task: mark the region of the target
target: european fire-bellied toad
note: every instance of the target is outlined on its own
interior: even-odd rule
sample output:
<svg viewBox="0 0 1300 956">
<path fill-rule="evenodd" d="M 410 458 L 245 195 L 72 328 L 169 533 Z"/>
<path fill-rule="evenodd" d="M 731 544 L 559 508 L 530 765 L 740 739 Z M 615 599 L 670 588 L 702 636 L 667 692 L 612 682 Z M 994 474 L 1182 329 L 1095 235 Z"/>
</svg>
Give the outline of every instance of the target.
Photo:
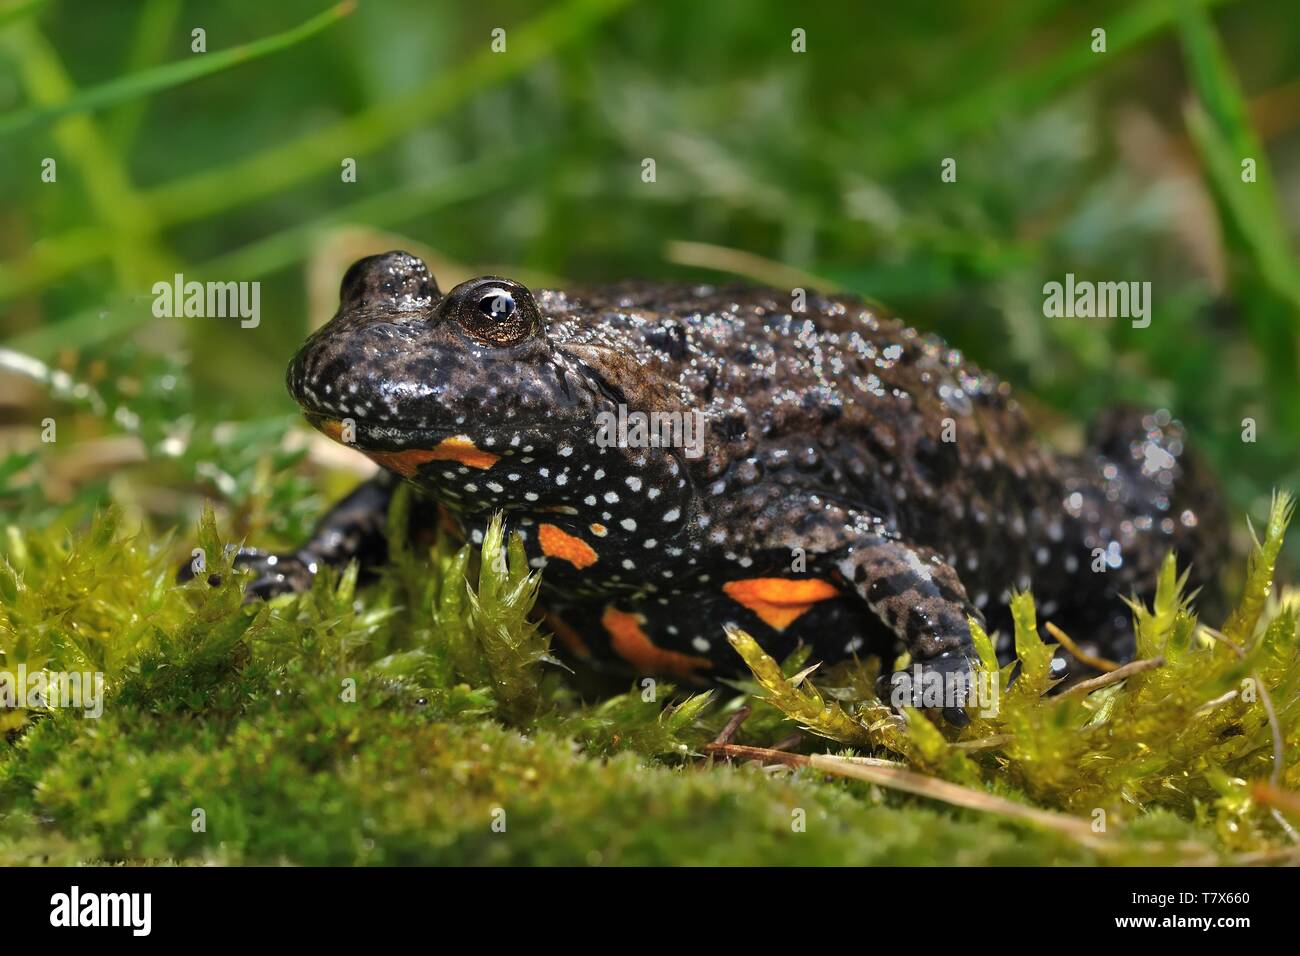
<svg viewBox="0 0 1300 956">
<path fill-rule="evenodd" d="M 420 259 L 396 251 L 358 261 L 346 272 L 337 316 L 308 339 L 289 366 L 286 385 L 315 427 L 365 453 L 384 469 L 329 514 L 313 538 L 294 554 L 242 556 L 259 573 L 250 588 L 261 595 L 305 587 L 318 564 L 383 560 L 383 513 L 397 477 L 411 483 L 477 543 L 492 513 L 502 509 L 543 575 L 543 599 L 552 629 L 574 656 L 625 661 L 634 671 L 698 680 L 735 674 L 742 662 L 724 639 L 724 622 L 739 623 L 778 659 L 805 641 L 820 661 L 874 653 L 889 661 L 903 647 L 924 667 L 961 672 L 972 652 L 968 614 L 1006 632 L 1008 591 L 1033 587 L 1041 614 L 1062 622 L 1088 649 L 1121 659 L 1132 654 L 1129 614 L 1120 597 L 1149 587 L 1167 550 L 1176 549 L 1199 583 L 1213 580 L 1221 521 L 1212 485 L 1185 449 L 1183 428 L 1166 413 L 1111 412 L 1094 425 L 1089 451 L 1077 457 L 1056 456 L 1037 439 L 1007 387 L 937 339 L 880 316 L 853 298 L 788 292 L 762 288 L 631 283 L 584 290 L 532 292 L 507 278 L 479 277 L 442 294 Z M 416 520 L 438 520 L 432 507 Z"/>
</svg>

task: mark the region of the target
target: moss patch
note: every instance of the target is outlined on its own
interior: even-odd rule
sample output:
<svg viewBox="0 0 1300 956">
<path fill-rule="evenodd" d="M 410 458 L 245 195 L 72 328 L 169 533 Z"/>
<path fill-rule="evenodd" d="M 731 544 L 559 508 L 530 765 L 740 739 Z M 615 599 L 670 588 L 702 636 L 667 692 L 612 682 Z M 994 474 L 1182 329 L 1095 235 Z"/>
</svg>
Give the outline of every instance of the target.
<svg viewBox="0 0 1300 956">
<path fill-rule="evenodd" d="M 538 581 L 495 525 L 480 555 L 442 540 L 418 556 L 395 533 L 393 565 L 375 586 L 358 590 L 355 570 L 321 576 L 311 593 L 246 607 L 211 513 L 204 515 L 198 538 L 220 583 L 174 584 L 175 550 L 126 533 L 113 512 L 100 513 L 83 534 L 8 529 L 9 557 L 0 570 L 0 646 L 5 670 L 102 671 L 106 682 L 103 716 L 94 720 L 68 708 L 20 707 L 0 711 L 7 742 L 0 751 L 0 855 L 6 862 L 159 861 L 251 863 L 1109 863 L 1274 858 L 1291 845 L 1260 781 L 1296 788 L 1300 700 L 1294 608 L 1267 595 L 1289 506 L 1277 502 L 1239 605 L 1218 639 L 1195 623 L 1172 564 L 1167 565 L 1154 607 L 1136 613 L 1143 656 L 1163 656 L 1166 664 L 1090 694 L 1044 698 L 1043 643 L 1029 627 L 1030 597 L 1016 598 L 1021 678 L 1007 687 L 1011 668 L 1001 668 L 1002 707 L 949 740 L 919 712 L 895 719 L 870 694 L 872 671 L 857 664 L 831 670 L 813 691 L 800 653 L 780 666 L 732 635 L 756 672 L 750 693 L 681 694 L 666 685 L 583 701 L 571 676 L 549 655 L 549 637 L 528 620 Z M 1103 808 L 1108 826 L 1096 839 L 907 794 L 819 769 L 716 763 L 702 750 L 743 703 L 753 709 L 734 739 L 748 746 L 767 747 L 800 726 L 840 742 L 807 736 L 799 750 L 900 758 L 926 775 L 1089 821 Z M 1273 774 L 1273 727 L 1281 733 L 1286 767 Z M 403 526 L 400 497 L 390 527 Z M 1242 692 L 1257 680 L 1266 694 Z"/>
</svg>

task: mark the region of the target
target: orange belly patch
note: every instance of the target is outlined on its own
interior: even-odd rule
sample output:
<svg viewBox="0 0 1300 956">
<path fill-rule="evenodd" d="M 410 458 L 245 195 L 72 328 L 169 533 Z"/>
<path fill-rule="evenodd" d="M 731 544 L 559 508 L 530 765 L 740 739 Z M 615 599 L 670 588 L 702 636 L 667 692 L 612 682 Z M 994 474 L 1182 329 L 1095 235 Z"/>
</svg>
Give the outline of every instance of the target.
<svg viewBox="0 0 1300 956">
<path fill-rule="evenodd" d="M 335 419 L 317 419 L 313 417 L 309 417 L 309 421 L 320 431 L 328 437 L 337 442 L 342 443 L 342 421 Z"/>
<path fill-rule="evenodd" d="M 499 455 L 479 449 L 468 436 L 460 435 L 445 439 L 431 451 L 429 460 L 451 460 L 467 466 L 487 470 L 499 460 Z"/>
<path fill-rule="evenodd" d="M 827 600 L 839 596 L 838 590 L 825 580 L 816 579 L 753 578 L 728 582 L 722 588 L 729 597 L 752 611 L 772 628 L 782 631 L 819 601 Z"/>
<path fill-rule="evenodd" d="M 415 477 L 419 465 L 437 459 L 435 451 L 414 449 L 396 451 L 364 451 L 363 453 L 382 467 L 409 478 Z"/>
<path fill-rule="evenodd" d="M 461 527 L 449 509 L 439 503 L 437 507 L 438 525 L 439 529 L 450 537 L 455 542 L 463 544 L 466 539 Z"/>
<path fill-rule="evenodd" d="M 500 456 L 478 448 L 468 436 L 460 435 L 445 439 L 432 449 L 411 449 L 388 451 L 358 449 L 382 467 L 409 478 L 414 477 L 419 465 L 432 461 L 448 460 L 479 469 L 488 469 L 499 460 Z M 355 447 L 352 443 L 343 441 L 343 422 L 336 419 L 322 419 L 312 422 L 322 433 L 348 447 Z"/>
<path fill-rule="evenodd" d="M 661 648 L 654 644 L 642 629 L 643 618 L 639 615 L 619 610 L 612 605 L 607 605 L 601 619 L 602 626 L 610 636 L 612 650 L 633 665 L 643 674 L 669 674 L 688 679 L 695 679 L 695 670 L 713 667 L 709 659 Z"/>
<path fill-rule="evenodd" d="M 538 529 L 538 537 L 543 554 L 570 562 L 575 568 L 583 569 L 595 563 L 598 559 L 598 554 L 584 541 L 551 524 L 541 524 Z"/>
<path fill-rule="evenodd" d="M 584 659 L 592 657 L 590 649 L 575 629 L 552 612 L 544 610 L 543 619 L 546 625 L 555 635 L 571 654 Z"/>
</svg>

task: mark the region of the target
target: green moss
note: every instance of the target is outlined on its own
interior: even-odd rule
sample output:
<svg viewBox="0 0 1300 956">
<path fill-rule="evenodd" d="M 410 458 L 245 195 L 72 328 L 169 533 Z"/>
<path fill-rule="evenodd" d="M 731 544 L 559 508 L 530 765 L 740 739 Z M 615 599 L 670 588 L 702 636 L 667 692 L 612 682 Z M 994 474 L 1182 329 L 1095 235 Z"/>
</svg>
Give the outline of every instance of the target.
<svg viewBox="0 0 1300 956">
<path fill-rule="evenodd" d="M 421 555 L 400 538 L 405 504 L 400 497 L 390 521 L 394 557 L 376 585 L 358 590 L 355 569 L 321 575 L 309 593 L 246 606 L 210 512 L 200 522 L 199 539 L 216 583 L 173 584 L 176 548 L 148 545 L 108 510 L 79 535 L 8 528 L 9 557 L 0 569 L 0 650 L 4 669 L 101 670 L 108 685 L 103 716 L 93 720 L 68 709 L 12 709 L 2 713 L 8 741 L 0 751 L 0 855 L 10 862 L 125 860 L 328 863 L 988 863 L 1200 861 L 1284 846 L 1279 825 L 1255 802 L 1249 783 L 1271 775 L 1271 730 L 1261 704 L 1241 694 L 1204 709 L 1250 677 L 1272 693 L 1289 758 L 1280 784 L 1295 787 L 1300 684 L 1294 611 L 1266 595 L 1289 504 L 1278 501 L 1231 628 L 1246 637 L 1240 655 L 1196 627 L 1172 564 L 1166 566 L 1153 609 L 1137 609 L 1140 647 L 1166 657 L 1165 666 L 1084 697 L 1044 697 L 1047 650 L 1032 627 L 1032 599 L 1016 597 L 1017 649 L 1026 672 L 1004 695 L 1002 708 L 950 742 L 918 712 L 895 718 L 870 694 L 875 670 L 858 664 L 831 669 L 826 692 L 813 689 L 804 651 L 778 667 L 737 631 L 729 637 L 754 668 L 756 683 L 734 692 L 681 696 L 666 684 L 584 702 L 529 615 L 537 589 L 516 540 L 507 546 L 496 523 L 485 540 L 486 561 L 441 539 Z M 766 746 L 800 726 L 863 747 L 901 752 L 919 769 L 1011 798 L 1085 817 L 1103 807 L 1117 832 L 1100 848 L 1052 831 L 816 773 L 713 763 L 701 750 L 743 701 L 753 709 L 736 740 Z M 1008 735 L 998 747 L 967 751 L 961 741 Z M 814 736 L 801 749 L 823 750 Z"/>
<path fill-rule="evenodd" d="M 1090 690 L 1049 695 L 1054 686 L 1049 667 L 1055 648 L 1044 643 L 1038 632 L 1032 595 L 1013 595 L 1016 662 L 998 669 L 987 634 L 972 620 L 982 675 L 998 683 L 998 706 L 973 711 L 972 724 L 953 740 L 947 740 L 922 712 L 909 710 L 905 729 L 881 733 L 881 703 L 867 690 L 849 709 L 821 708 L 819 691 L 773 675 L 774 663 L 745 635 L 731 637 L 778 709 L 816 733 L 840 742 L 885 747 L 934 775 L 998 792 L 1010 786 L 1038 806 L 1106 822 L 1107 833 L 1164 809 L 1196 822 L 1225 850 L 1261 852 L 1290 845 L 1270 807 L 1257 803 L 1255 782 L 1272 779 L 1293 788 L 1300 775 L 1300 651 L 1293 598 L 1269 604 L 1274 568 L 1294 506 L 1289 495 L 1275 496 L 1264 539 L 1255 541 L 1242 594 L 1221 632 L 1199 625 L 1172 556 L 1163 563 L 1152 606 L 1134 605 L 1138 658 L 1156 666 L 1133 668 L 1127 679 Z M 871 684 L 843 675 L 859 665 L 846 665 L 830 678 L 869 688 Z"/>
</svg>

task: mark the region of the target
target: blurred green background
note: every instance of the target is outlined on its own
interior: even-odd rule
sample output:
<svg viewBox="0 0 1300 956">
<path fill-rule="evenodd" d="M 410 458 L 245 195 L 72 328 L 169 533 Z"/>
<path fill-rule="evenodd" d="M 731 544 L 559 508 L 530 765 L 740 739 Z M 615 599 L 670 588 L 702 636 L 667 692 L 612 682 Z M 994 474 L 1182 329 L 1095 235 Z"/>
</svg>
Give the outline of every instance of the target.
<svg viewBox="0 0 1300 956">
<path fill-rule="evenodd" d="M 1016 384 L 1044 430 L 1070 446 L 1094 412 L 1120 399 L 1173 409 L 1223 476 L 1236 512 L 1260 513 L 1272 487 L 1300 489 L 1300 273 L 1293 248 L 1300 215 L 1300 22 L 1294 2 L 923 2 L 904 5 L 656 2 L 451 3 L 301 0 L 261 3 L 0 0 L 0 495 L 0 511 L 26 521 L 79 521 L 106 499 L 160 526 L 191 523 L 203 496 L 215 497 L 244 533 L 292 538 L 345 479 L 315 481 L 282 371 L 306 331 L 329 314 L 341 271 L 357 256 L 401 246 L 428 257 L 444 289 L 467 275 L 496 270 L 533 285 L 656 277 L 832 287 L 863 294 L 950 341 Z M 1151 281 L 1154 305 L 1149 329 L 1123 321 L 1043 318 L 1043 284 L 1070 273 L 1096 281 Z M 154 319 L 150 288 L 179 272 L 189 280 L 261 281 L 261 326 L 245 330 L 233 319 Z M 943 159 L 957 159 L 957 182 L 940 180 Z M 205 30 L 207 53 L 191 53 L 193 29 Z M 40 441 L 44 418 L 56 420 L 57 442 Z M 342 182 L 343 159 L 357 160 L 357 182 Z M 1241 160 L 1256 160 L 1256 182 L 1242 182 Z M 656 160 L 657 182 L 642 182 L 645 157 Z M 806 30 L 806 53 L 791 51 L 794 29 Z M 56 160 L 57 181 L 41 181 L 45 159 Z M 1242 441 L 1244 418 L 1256 421 L 1257 441 Z M 505 52 L 490 49 L 495 28 L 505 29 Z M 1092 50 L 1096 28 L 1105 29 L 1105 53 Z"/>
</svg>

